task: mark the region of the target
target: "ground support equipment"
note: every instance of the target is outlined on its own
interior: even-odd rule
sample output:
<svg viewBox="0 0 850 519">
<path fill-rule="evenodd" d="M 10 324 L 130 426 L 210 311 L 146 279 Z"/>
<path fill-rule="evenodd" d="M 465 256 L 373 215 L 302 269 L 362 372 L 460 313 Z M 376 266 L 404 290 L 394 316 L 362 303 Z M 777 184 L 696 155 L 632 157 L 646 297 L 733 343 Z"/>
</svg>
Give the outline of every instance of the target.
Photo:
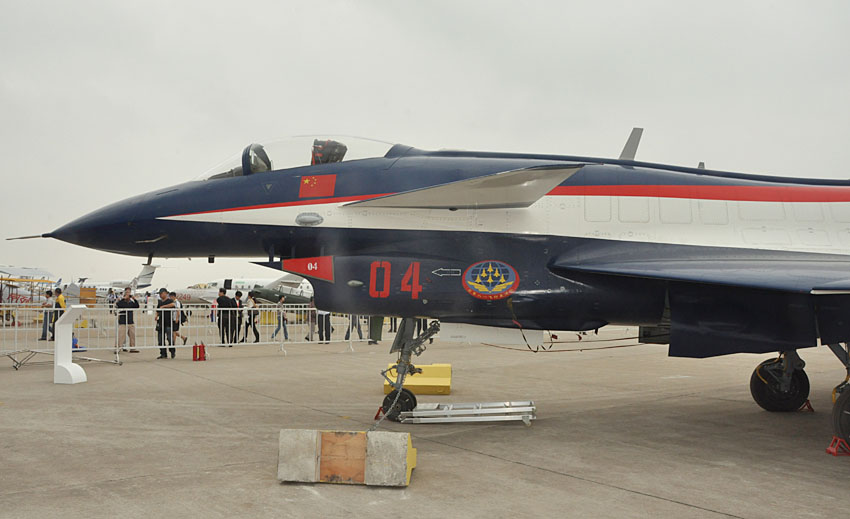
<svg viewBox="0 0 850 519">
<path fill-rule="evenodd" d="M 504 402 L 470 403 L 442 404 L 438 403 L 425 403 L 417 405 L 412 411 L 404 411 L 399 414 L 399 422 L 404 423 L 452 423 L 506 421 L 521 421 L 529 426 L 532 420 L 536 419 L 536 407 L 533 401 L 506 401 Z"/>
</svg>

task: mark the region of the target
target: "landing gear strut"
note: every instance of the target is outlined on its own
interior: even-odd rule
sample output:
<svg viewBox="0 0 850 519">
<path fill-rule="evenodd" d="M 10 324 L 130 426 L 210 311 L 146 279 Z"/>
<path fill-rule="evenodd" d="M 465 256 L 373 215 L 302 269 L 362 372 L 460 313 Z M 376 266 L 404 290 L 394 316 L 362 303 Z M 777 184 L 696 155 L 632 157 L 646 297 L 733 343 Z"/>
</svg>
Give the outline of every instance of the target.
<svg viewBox="0 0 850 519">
<path fill-rule="evenodd" d="M 398 359 L 396 364 L 390 368 L 380 372 L 393 389 L 385 398 L 382 405 L 384 417 L 394 421 L 398 421 L 400 412 L 411 411 L 416 407 L 416 398 L 412 392 L 403 388 L 404 379 L 408 374 L 421 373 L 421 369 L 417 368 L 410 362 L 413 355 L 419 356 L 426 348 L 424 343 L 439 331 L 440 327 L 439 322 L 433 321 L 425 332 L 414 340 L 413 335 L 416 325 L 416 318 L 403 318 L 399 326 L 397 334 L 389 353 L 399 352 Z M 394 369 L 397 374 L 394 382 L 387 374 Z M 372 431 L 380 424 L 380 420 L 372 426 Z"/>
<path fill-rule="evenodd" d="M 797 354 L 795 350 L 782 352 L 778 358 L 766 361 L 757 366 L 751 377 L 750 384 L 751 393 L 756 403 L 765 410 L 775 412 L 785 412 L 796 411 L 807 401 L 810 388 L 809 380 L 804 370 L 805 363 Z"/>
</svg>

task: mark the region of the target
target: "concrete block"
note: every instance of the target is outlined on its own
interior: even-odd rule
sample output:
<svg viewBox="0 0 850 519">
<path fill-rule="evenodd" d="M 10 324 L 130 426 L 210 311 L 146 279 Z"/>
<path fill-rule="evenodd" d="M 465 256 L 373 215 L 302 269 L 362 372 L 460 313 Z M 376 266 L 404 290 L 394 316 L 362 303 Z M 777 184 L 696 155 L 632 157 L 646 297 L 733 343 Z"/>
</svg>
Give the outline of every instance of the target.
<svg viewBox="0 0 850 519">
<path fill-rule="evenodd" d="M 404 433 L 381 431 L 372 431 L 367 434 L 365 484 L 380 486 L 409 486 L 412 470 L 416 465 L 417 450 L 413 448 L 409 433 Z"/>
<path fill-rule="evenodd" d="M 387 486 L 408 486 L 412 471 L 416 464 L 416 451 L 413 447 L 409 433 L 378 431 L 366 432 L 284 429 L 280 431 L 278 480 L 289 482 L 317 482 Z"/>
<path fill-rule="evenodd" d="M 279 454 L 278 477 L 279 481 L 302 482 L 315 482 L 319 480 L 320 438 L 319 430 L 293 429 L 281 429 L 279 439 Z"/>
</svg>

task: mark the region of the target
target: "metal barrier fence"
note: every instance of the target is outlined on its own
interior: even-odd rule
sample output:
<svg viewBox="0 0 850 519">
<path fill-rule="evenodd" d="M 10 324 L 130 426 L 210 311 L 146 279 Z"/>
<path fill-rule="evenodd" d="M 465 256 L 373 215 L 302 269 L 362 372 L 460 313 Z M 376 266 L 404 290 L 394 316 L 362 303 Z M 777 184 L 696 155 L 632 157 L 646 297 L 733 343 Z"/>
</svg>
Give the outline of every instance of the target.
<svg viewBox="0 0 850 519">
<path fill-rule="evenodd" d="M 180 311 L 173 309 L 158 310 L 152 305 L 130 310 L 112 308 L 107 305 L 92 305 L 84 310 L 74 324 L 74 351 L 110 351 L 115 353 L 115 362 L 120 363 L 120 353 L 146 349 L 167 348 L 188 348 L 202 343 L 209 347 L 223 347 L 242 346 L 246 344 L 278 345 L 285 354 L 285 344 L 333 342 L 347 341 L 351 347 L 352 343 L 368 340 L 368 324 L 361 318 L 318 311 L 306 305 L 260 305 L 252 309 L 219 308 L 209 305 L 184 305 Z M 23 304 L 1 304 L 0 309 L 0 356 L 10 357 L 16 369 L 38 353 L 53 354 L 51 323 L 60 315 L 55 309 Z"/>
</svg>

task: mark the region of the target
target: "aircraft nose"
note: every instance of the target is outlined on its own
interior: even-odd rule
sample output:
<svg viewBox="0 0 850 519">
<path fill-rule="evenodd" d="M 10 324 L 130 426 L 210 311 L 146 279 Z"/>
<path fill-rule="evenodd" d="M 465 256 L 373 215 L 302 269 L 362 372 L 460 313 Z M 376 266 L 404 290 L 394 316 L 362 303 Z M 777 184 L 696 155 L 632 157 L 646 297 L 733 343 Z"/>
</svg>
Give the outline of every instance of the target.
<svg viewBox="0 0 850 519">
<path fill-rule="evenodd" d="M 62 226 L 45 236 L 85 247 L 98 249 L 113 252 L 126 253 L 132 239 L 129 227 L 134 219 L 135 205 L 130 199 L 99 209 L 74 220 Z"/>
<path fill-rule="evenodd" d="M 103 217 L 99 210 L 76 219 L 60 227 L 46 236 L 70 243 L 86 247 L 101 248 L 96 246 L 104 232 L 111 226 L 110 221 Z"/>
<path fill-rule="evenodd" d="M 88 215 L 76 219 L 47 234 L 46 236 L 77 245 L 86 246 L 92 233 L 96 226 L 92 224 L 91 217 Z"/>
</svg>

